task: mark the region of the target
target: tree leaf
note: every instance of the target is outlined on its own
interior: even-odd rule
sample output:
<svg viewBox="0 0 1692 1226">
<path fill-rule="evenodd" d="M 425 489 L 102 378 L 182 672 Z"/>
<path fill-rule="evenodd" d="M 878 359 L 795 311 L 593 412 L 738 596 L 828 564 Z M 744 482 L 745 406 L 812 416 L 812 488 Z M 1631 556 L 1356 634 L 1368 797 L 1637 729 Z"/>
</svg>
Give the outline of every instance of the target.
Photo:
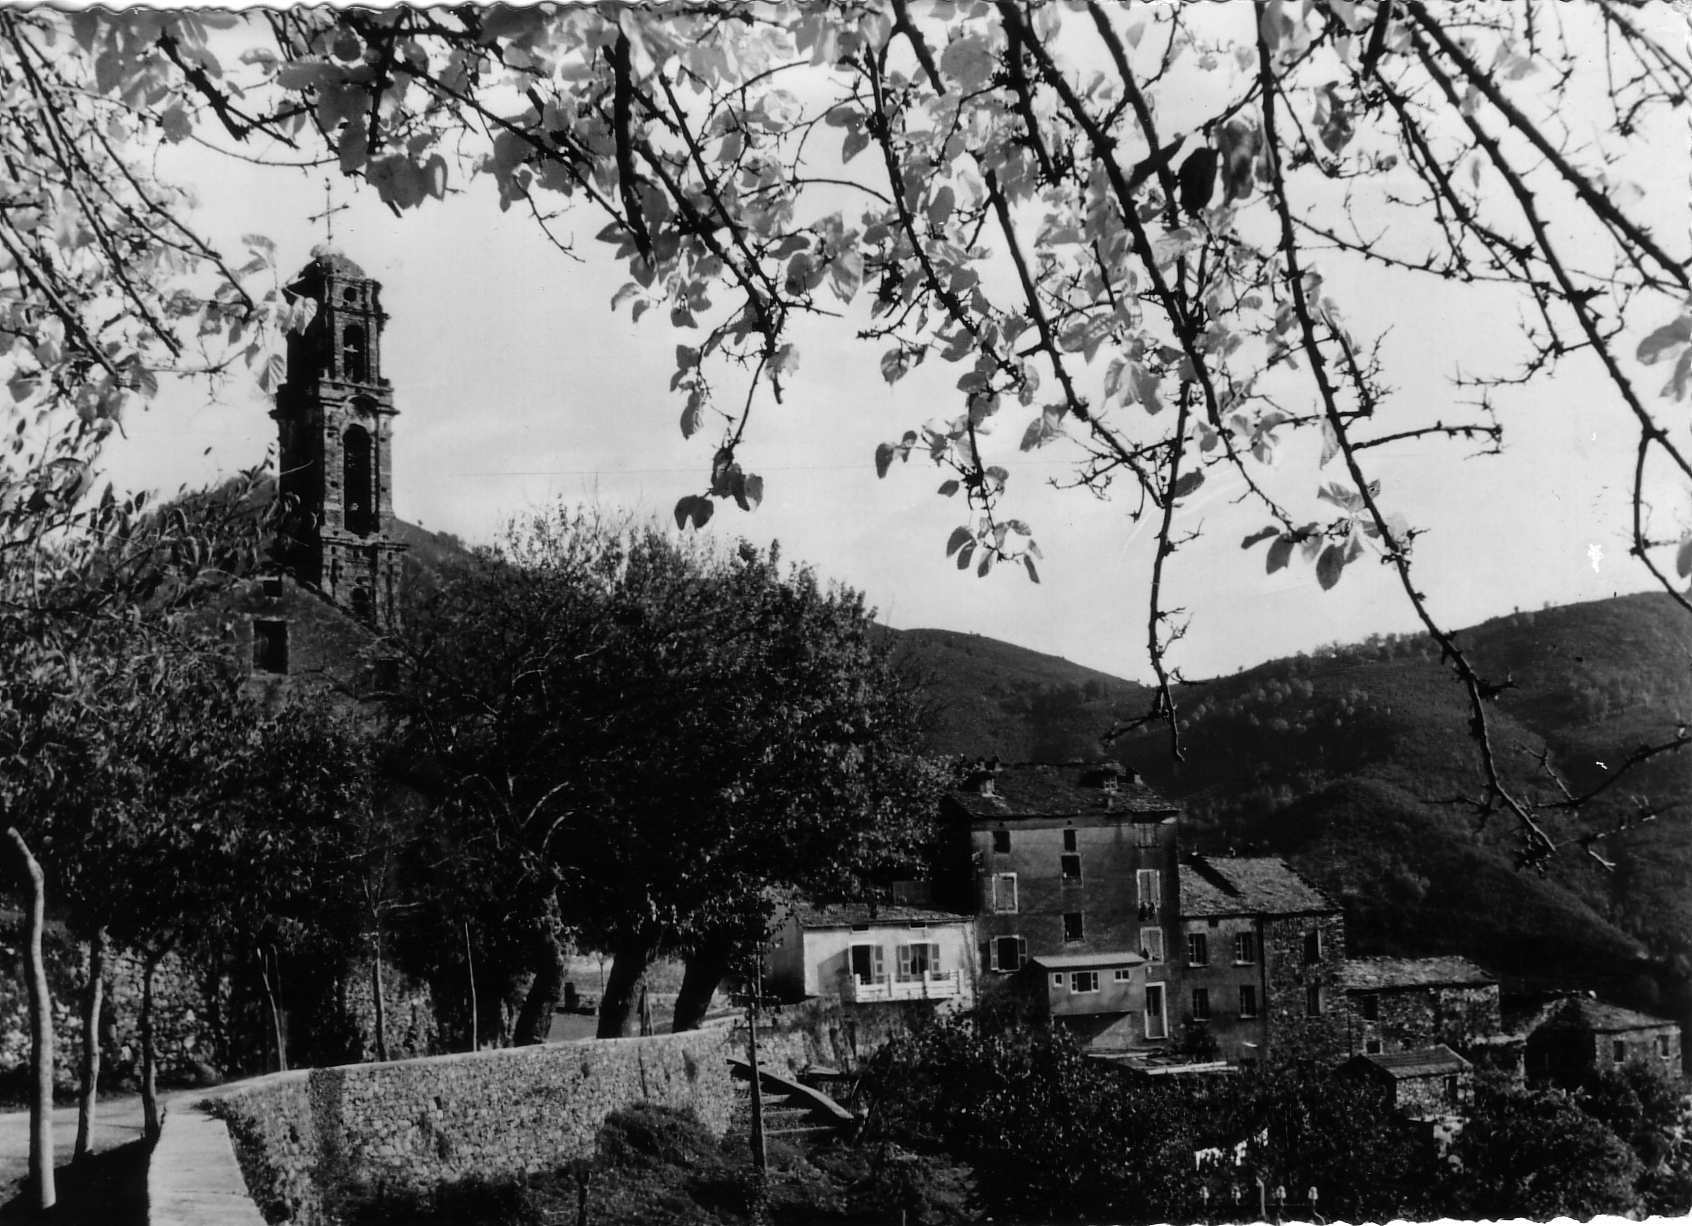
<svg viewBox="0 0 1692 1226">
<path fill-rule="evenodd" d="M 877 446 L 875 453 L 875 465 L 878 478 L 884 478 L 887 474 L 895 453 L 895 447 L 889 443 L 883 443 Z"/>
<path fill-rule="evenodd" d="M 1039 574 L 1032 556 L 1025 554 L 1022 559 L 1025 568 L 1030 579 L 1036 584 L 1040 584 L 1040 579 Z"/>
<path fill-rule="evenodd" d="M 1269 548 L 1266 561 L 1266 573 L 1272 574 L 1288 565 L 1294 546 L 1294 542 L 1291 536 L 1280 536 Z"/>
<path fill-rule="evenodd" d="M 1317 559 L 1316 568 L 1319 583 L 1324 590 L 1331 590 L 1338 582 L 1347 560 L 1345 546 L 1338 544 L 1329 544 L 1321 553 Z"/>
<path fill-rule="evenodd" d="M 946 555 L 950 556 L 955 553 L 973 540 L 973 535 L 967 527 L 960 526 L 951 533 L 946 546 Z"/>
<path fill-rule="evenodd" d="M 1274 527 L 1267 527 L 1245 537 L 1241 545 L 1241 549 L 1248 549 L 1261 542 L 1278 536 L 1279 530 Z"/>
<path fill-rule="evenodd" d="M 1640 343 L 1636 351 L 1637 360 L 1646 365 L 1654 364 L 1675 348 L 1692 340 L 1692 316 L 1683 315 L 1670 323 L 1656 329 Z"/>
</svg>

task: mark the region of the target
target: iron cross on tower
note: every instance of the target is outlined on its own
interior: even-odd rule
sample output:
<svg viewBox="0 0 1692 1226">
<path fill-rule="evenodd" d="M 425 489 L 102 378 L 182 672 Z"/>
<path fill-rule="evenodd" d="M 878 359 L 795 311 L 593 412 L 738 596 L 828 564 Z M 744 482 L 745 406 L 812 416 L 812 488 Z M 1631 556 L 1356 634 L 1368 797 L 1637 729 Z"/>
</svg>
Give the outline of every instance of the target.
<svg viewBox="0 0 1692 1226">
<path fill-rule="evenodd" d="M 325 208 L 321 213 L 309 216 L 308 221 L 324 220 L 325 226 L 325 244 L 333 246 L 333 216 L 350 208 L 348 204 L 334 204 L 332 197 L 332 180 L 326 176 L 324 180 Z"/>
</svg>

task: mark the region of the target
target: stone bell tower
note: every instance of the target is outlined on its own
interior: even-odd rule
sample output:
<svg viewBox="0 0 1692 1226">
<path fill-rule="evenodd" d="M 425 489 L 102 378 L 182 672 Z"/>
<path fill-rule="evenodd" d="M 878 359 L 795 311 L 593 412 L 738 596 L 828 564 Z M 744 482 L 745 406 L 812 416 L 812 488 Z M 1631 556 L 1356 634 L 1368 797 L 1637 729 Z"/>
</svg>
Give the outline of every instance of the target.
<svg viewBox="0 0 1692 1226">
<path fill-rule="evenodd" d="M 400 556 L 406 547 L 393 536 L 391 434 L 395 411 L 390 381 L 381 374 L 381 334 L 387 318 L 380 305 L 380 285 L 349 259 L 327 246 L 319 246 L 288 289 L 291 294 L 316 301 L 316 315 L 305 331 L 288 336 L 287 369 L 273 412 L 280 434 L 280 494 L 283 500 L 282 559 L 298 581 L 318 587 L 333 602 L 381 633 L 394 629 L 397 619 Z"/>
</svg>

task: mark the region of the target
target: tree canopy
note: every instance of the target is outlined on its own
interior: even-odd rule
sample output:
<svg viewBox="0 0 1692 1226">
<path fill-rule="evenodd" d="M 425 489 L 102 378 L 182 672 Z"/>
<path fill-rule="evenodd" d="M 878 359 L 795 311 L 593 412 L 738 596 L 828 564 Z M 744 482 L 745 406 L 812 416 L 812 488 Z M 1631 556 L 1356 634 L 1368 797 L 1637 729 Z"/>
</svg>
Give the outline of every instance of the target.
<svg viewBox="0 0 1692 1226">
<path fill-rule="evenodd" d="M 1678 600 L 1692 561 L 1682 520 L 1660 493 L 1685 488 L 1692 466 L 1671 425 L 1692 384 L 1691 273 L 1651 164 L 1687 139 L 1677 122 L 1692 74 L 1674 19 L 1616 0 L 1577 7 L 1484 0 L 1272 0 L 1213 6 L 950 0 L 826 5 L 784 3 L 365 11 L 301 10 L 243 18 L 203 14 L 8 14 L 8 82 L 29 121 L 15 138 L 46 212 L 98 219 L 100 197 L 65 194 L 53 170 L 112 121 L 124 125 L 112 167 L 144 133 L 181 141 L 211 122 L 259 156 L 283 145 L 364 180 L 396 211 L 423 206 L 481 175 L 551 235 L 564 209 L 588 210 L 630 271 L 613 307 L 667 319 L 678 335 L 672 379 L 684 433 L 715 432 L 708 482 L 676 504 L 677 522 L 703 525 L 721 502 L 756 507 L 765 482 L 741 462 L 763 398 L 781 399 L 797 368 L 797 323 L 840 316 L 892 384 L 923 362 L 955 366 L 956 402 L 880 447 L 877 468 L 927 456 L 961 515 L 946 552 L 983 575 L 1008 562 L 1038 578 L 1037 527 L 1019 517 L 1002 454 L 1054 446 L 1071 460 L 1062 484 L 1118 499 L 1157 534 L 1139 632 L 1159 682 L 1153 709 L 1181 753 L 1175 644 L 1187 620 L 1163 595 L 1180 551 L 1226 498 L 1240 534 L 1274 572 L 1302 560 L 1326 589 L 1364 558 L 1388 567 L 1467 694 L 1484 782 L 1475 803 L 1514 816 L 1529 860 L 1556 850 L 1540 807 L 1579 799 L 1509 786 L 1497 768 L 1486 702 L 1507 679 L 1483 676 L 1432 612 L 1414 565 L 1420 491 L 1385 485 L 1393 449 L 1444 442 L 1454 460 L 1501 445 L 1511 424 L 1494 404 L 1582 363 L 1599 370 L 1638 430 L 1630 515 L 1634 555 Z M 1499 333 L 1487 368 L 1462 373 L 1447 400 L 1407 406 L 1392 399 L 1396 368 L 1421 356 L 1388 332 L 1421 311 L 1478 311 Z M 177 303 L 229 341 L 287 317 L 288 303 L 230 289 Z M 13 252 L 9 282 L 37 314 L 97 356 L 130 352 L 82 326 L 76 299 L 50 295 Z M 125 264 L 93 220 L 69 230 L 90 269 Z M 141 226 L 140 244 L 175 261 L 198 251 L 162 222 Z M 52 346 L 14 354 L 19 372 L 65 368 Z"/>
</svg>

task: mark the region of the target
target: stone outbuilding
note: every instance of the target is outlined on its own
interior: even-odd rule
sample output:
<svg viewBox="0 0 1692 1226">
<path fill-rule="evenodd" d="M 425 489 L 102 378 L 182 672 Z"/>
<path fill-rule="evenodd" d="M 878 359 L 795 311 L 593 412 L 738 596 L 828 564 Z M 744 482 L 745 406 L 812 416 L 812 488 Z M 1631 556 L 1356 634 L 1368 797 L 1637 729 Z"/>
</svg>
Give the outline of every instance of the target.
<svg viewBox="0 0 1692 1226">
<path fill-rule="evenodd" d="M 1473 1072 L 1470 1062 L 1444 1044 L 1436 1044 L 1425 1048 L 1355 1056 L 1342 1066 L 1342 1071 L 1383 1088 L 1394 1108 L 1410 1118 L 1429 1120 L 1459 1113 L 1472 1094 Z"/>
<path fill-rule="evenodd" d="M 1676 1022 L 1611 1004 L 1590 996 L 1578 995 L 1556 1000 L 1525 1021 L 1527 1076 L 1567 1084 L 1578 1080 L 1588 1072 L 1613 1070 L 1633 1061 L 1656 1067 L 1670 1077 L 1680 1077 L 1683 1067 L 1681 1028 Z"/>
<path fill-rule="evenodd" d="M 1458 955 L 1415 958 L 1375 957 L 1349 959 L 1340 972 L 1350 1016 L 1350 1050 L 1355 1054 L 1381 1054 L 1427 1048 L 1440 1043 L 1464 1051 L 1483 1038 L 1501 1032 L 1499 981 L 1476 963 Z"/>
</svg>

